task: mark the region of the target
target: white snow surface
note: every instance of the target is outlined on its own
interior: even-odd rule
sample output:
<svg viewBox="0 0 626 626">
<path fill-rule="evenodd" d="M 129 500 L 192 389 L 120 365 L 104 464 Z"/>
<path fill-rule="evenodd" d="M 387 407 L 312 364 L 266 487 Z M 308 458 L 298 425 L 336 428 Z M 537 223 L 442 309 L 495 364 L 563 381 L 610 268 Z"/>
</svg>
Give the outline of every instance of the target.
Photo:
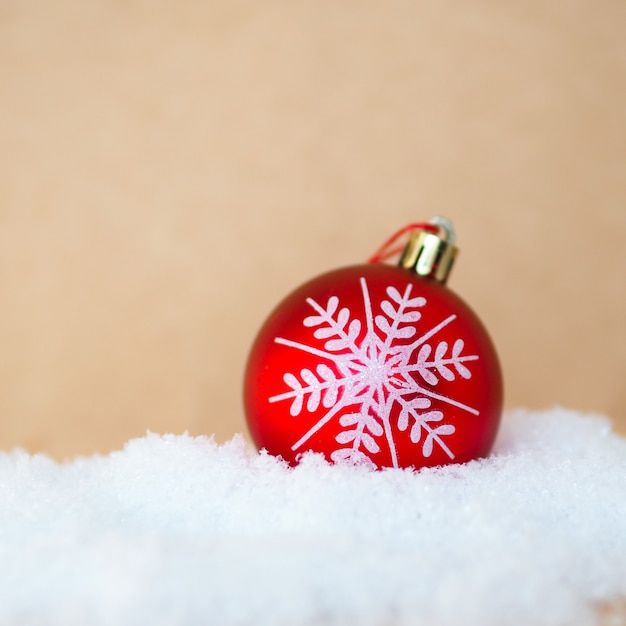
<svg viewBox="0 0 626 626">
<path fill-rule="evenodd" d="M 249 447 L 241 436 L 219 446 L 211 438 L 152 434 L 129 441 L 121 452 L 58 463 L 45 456 L 22 452 L 0 453 L 0 624 L 5 625 L 268 625 L 489 625 L 596 624 L 598 604 L 626 597 L 626 440 L 613 433 L 608 419 L 559 409 L 541 412 L 518 411 L 506 415 L 495 451 L 488 459 L 416 472 L 330 465 L 310 453 L 296 469 Z"/>
</svg>

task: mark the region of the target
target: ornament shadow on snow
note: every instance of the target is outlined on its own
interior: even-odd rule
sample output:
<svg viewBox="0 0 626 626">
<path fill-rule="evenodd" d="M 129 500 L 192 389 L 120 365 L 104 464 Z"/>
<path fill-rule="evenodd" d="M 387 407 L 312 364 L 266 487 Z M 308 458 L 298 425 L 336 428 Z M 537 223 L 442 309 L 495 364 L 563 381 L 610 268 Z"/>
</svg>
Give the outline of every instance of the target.
<svg viewBox="0 0 626 626">
<path fill-rule="evenodd" d="M 502 407 L 502 382 L 498 360 L 489 336 L 472 310 L 444 286 L 457 253 L 451 223 L 437 217 L 430 223 L 414 229 L 397 268 L 376 262 L 328 273 L 302 286 L 280 304 L 262 328 L 251 352 L 246 375 L 245 396 L 248 421 L 256 444 L 294 463 L 302 452 L 311 450 L 324 453 L 331 461 L 383 467 L 418 467 L 465 461 L 488 454 L 496 434 Z M 394 236 L 382 249 L 396 241 Z"/>
</svg>

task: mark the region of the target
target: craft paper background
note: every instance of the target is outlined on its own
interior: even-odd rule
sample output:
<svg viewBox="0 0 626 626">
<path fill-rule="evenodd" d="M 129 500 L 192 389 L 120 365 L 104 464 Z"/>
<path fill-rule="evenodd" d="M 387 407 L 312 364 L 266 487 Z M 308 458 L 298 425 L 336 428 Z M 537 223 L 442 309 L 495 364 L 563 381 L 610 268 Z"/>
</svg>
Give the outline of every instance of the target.
<svg viewBox="0 0 626 626">
<path fill-rule="evenodd" d="M 239 393 L 247 350 L 266 314 L 287 292 L 320 272 L 366 259 L 388 235 L 408 222 L 443 214 L 455 221 L 461 252 L 449 284 L 477 310 L 492 334 L 503 361 L 508 406 L 548 407 L 557 404 L 606 413 L 623 429 L 626 412 L 623 371 L 626 349 L 624 284 L 626 229 L 626 8 L 622 0 L 568 2 L 332 2 L 328 1 L 140 2 L 2 0 L 0 10 L 0 447 L 44 450 L 58 457 L 113 449 L 146 432 L 216 433 L 220 442 L 245 429 Z"/>
</svg>

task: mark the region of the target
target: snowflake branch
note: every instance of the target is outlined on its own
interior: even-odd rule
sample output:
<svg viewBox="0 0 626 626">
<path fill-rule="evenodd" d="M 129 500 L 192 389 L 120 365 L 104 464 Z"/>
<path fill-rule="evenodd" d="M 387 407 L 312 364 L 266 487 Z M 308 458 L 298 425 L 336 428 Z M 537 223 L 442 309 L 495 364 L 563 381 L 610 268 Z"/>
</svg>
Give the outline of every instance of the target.
<svg viewBox="0 0 626 626">
<path fill-rule="evenodd" d="M 305 395 L 314 391 L 318 391 L 320 392 L 333 386 L 344 386 L 350 383 L 352 381 L 344 379 L 344 380 L 329 381 L 320 383 L 317 385 L 310 385 L 307 387 L 302 387 L 286 392 L 272 396 L 268 400 L 269 403 L 279 402 L 283 400 Z"/>
<path fill-rule="evenodd" d="M 290 448 L 294 451 L 300 447 L 324 426 L 340 411 L 347 406 L 354 403 L 354 398 L 362 389 L 355 385 L 355 391 L 351 394 L 347 394 L 339 401 L 308 431 Z"/>
<path fill-rule="evenodd" d="M 471 361 L 477 360 L 480 358 L 476 355 L 466 355 L 468 356 L 436 360 L 438 361 L 424 361 L 420 366 L 414 365 L 407 368 L 409 371 L 413 371 L 425 366 L 428 367 L 433 367 L 439 364 L 444 365 L 453 365 L 458 362 Z"/>
<path fill-rule="evenodd" d="M 339 421 L 340 425 L 347 428 L 336 435 L 335 440 L 340 444 L 352 443 L 350 447 L 337 450 L 330 456 L 334 460 L 348 460 L 361 462 L 367 453 L 374 454 L 380 451 L 380 447 L 375 439 L 383 435 L 384 430 L 379 421 L 378 413 L 371 414 L 370 410 L 374 409 L 375 401 L 371 393 L 357 412 L 342 415 Z M 360 450 L 362 446 L 367 452 Z"/>
<path fill-rule="evenodd" d="M 335 301 L 335 305 L 326 310 L 311 298 L 307 298 L 306 302 L 318 313 L 320 322 L 318 322 L 316 317 L 309 317 L 303 322 L 308 326 L 318 326 L 325 322 L 331 332 L 320 328 L 313 334 L 317 338 L 328 338 L 334 335 L 344 341 L 334 340 L 326 341 L 325 348 L 329 350 L 336 350 L 349 349 L 353 357 L 358 357 L 362 355 L 362 349 L 356 344 L 355 340 L 359 333 L 360 329 L 360 322 L 355 319 L 349 326 L 349 332 L 344 331 L 349 319 L 350 312 L 348 308 L 344 308 L 339 311 L 337 320 L 334 319 L 333 314 L 335 312 L 338 299 L 334 297 Z M 331 345 L 339 343 L 339 347 Z M 329 305 L 333 299 L 331 298 Z"/>
<path fill-rule="evenodd" d="M 374 358 L 373 350 L 375 350 L 376 344 L 379 340 L 374 330 L 373 315 L 370 297 L 366 279 L 361 276 L 360 281 L 363 297 L 366 320 L 366 329 L 367 331 L 362 346 L 364 350 L 366 358 Z"/>
<path fill-rule="evenodd" d="M 420 393 L 433 399 L 439 400 L 449 405 L 454 406 L 477 416 L 479 415 L 479 411 L 469 406 L 442 395 L 433 392 L 428 389 L 424 388 L 417 384 L 413 388 L 409 390 L 412 393 Z"/>
<path fill-rule="evenodd" d="M 446 326 L 456 319 L 457 316 L 453 314 L 434 327 L 428 332 L 424 335 L 420 337 L 414 342 L 405 348 L 412 351 L 427 341 Z"/>
<path fill-rule="evenodd" d="M 404 368 L 406 372 L 416 371 L 420 373 L 427 383 L 436 384 L 437 380 L 433 373 L 429 371 L 432 368 L 439 370 L 441 375 L 447 372 L 441 372 L 442 368 L 448 369 L 448 365 L 453 365 L 464 379 L 472 376 L 467 369 L 458 366 L 464 362 L 473 361 L 480 359 L 477 355 L 469 355 L 461 357 L 454 357 L 446 359 L 435 359 L 430 361 L 424 360 L 418 360 L 418 364 L 408 365 Z M 448 370 L 448 374 L 443 376 L 448 380 L 453 380 L 454 375 Z M 465 369 L 465 374 L 460 370 Z M 427 348 L 430 346 L 424 346 Z"/>
<path fill-rule="evenodd" d="M 386 357 L 388 350 L 396 336 L 396 332 L 401 321 L 403 321 L 403 314 L 407 306 L 407 305 L 411 291 L 411 284 L 408 284 L 398 304 L 398 308 L 392 319 L 392 324 L 389 328 L 389 330 L 386 334 L 386 338 L 383 347 L 383 358 Z"/>
<path fill-rule="evenodd" d="M 391 406 L 394 401 L 391 395 L 388 397 L 382 410 L 382 419 L 385 436 L 391 454 L 392 462 L 394 468 L 398 468 L 398 462 L 396 448 L 390 421 Z"/>
<path fill-rule="evenodd" d="M 425 421 L 420 421 L 420 427 L 424 429 L 428 434 L 426 439 L 431 438 L 435 440 L 452 461 L 454 459 L 454 455 L 452 452 L 438 434 L 437 435 L 436 429 L 432 429 L 429 424 Z M 429 454 L 425 454 L 425 456 L 430 456 Z"/>
<path fill-rule="evenodd" d="M 332 361 L 336 363 L 343 361 L 345 356 L 341 355 L 336 355 L 304 344 L 279 337 L 274 338 L 275 343 L 276 343 L 297 349 Z"/>
<path fill-rule="evenodd" d="M 344 408 L 344 403 L 338 402 L 333 408 L 326 413 L 324 417 L 320 420 L 291 447 L 292 451 L 295 451 L 303 445 L 309 439 L 332 419 L 338 412 Z"/>
<path fill-rule="evenodd" d="M 416 406 L 405 405 L 398 420 L 398 428 L 403 431 L 407 429 L 409 417 L 413 418 L 414 424 L 411 429 L 410 437 L 412 442 L 416 444 L 420 442 L 422 438 L 422 428 L 427 434 L 422 446 L 422 452 L 424 457 L 428 457 L 432 454 L 433 442 L 437 442 L 440 447 L 448 456 L 451 460 L 454 459 L 454 455 L 445 442 L 441 438 L 440 434 L 452 434 L 455 430 L 455 426 L 448 424 L 443 424 L 433 428 L 430 426 L 429 422 L 438 422 L 442 420 L 443 416 L 443 412 L 436 410 L 431 410 L 424 413 L 418 413 L 415 408 L 430 408 L 430 400 L 424 400 L 420 405 Z"/>
</svg>

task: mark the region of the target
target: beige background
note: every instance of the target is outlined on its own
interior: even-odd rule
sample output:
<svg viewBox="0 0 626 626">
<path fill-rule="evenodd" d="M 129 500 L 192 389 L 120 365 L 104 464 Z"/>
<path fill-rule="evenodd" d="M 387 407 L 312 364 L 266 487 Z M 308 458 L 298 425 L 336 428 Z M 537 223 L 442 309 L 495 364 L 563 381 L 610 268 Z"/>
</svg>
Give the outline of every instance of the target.
<svg viewBox="0 0 626 626">
<path fill-rule="evenodd" d="M 267 313 L 285 293 L 319 272 L 365 259 L 388 235 L 405 223 L 443 213 L 455 221 L 462 252 L 449 285 L 480 313 L 499 348 L 506 376 L 508 406 L 548 407 L 557 404 L 609 414 L 626 431 L 624 356 L 626 352 L 626 4 L 621 0 L 558 2 L 460 2 L 202 1 L 106 2 L 99 0 L 0 0 L 0 446 L 45 450 L 59 457 L 109 450 L 146 431 L 214 433 L 220 441 L 245 428 L 240 399 L 241 378 L 248 347 Z"/>
</svg>

